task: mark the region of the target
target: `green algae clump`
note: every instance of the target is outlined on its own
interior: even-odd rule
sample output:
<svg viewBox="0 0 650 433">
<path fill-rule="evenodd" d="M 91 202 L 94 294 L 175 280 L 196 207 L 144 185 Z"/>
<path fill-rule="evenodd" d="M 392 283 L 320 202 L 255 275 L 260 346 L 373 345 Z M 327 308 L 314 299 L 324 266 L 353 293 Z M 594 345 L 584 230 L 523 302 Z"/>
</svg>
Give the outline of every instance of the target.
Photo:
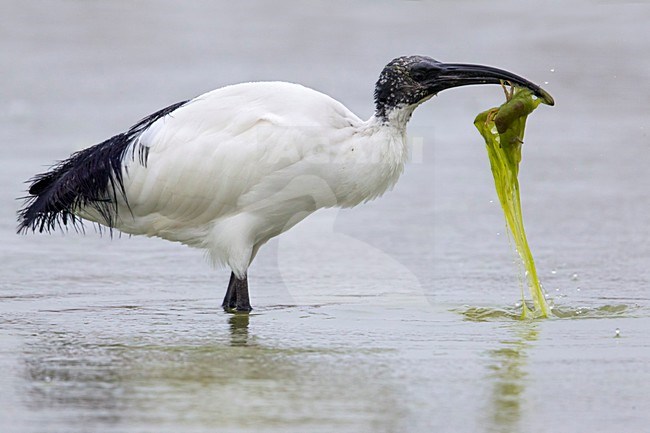
<svg viewBox="0 0 650 433">
<path fill-rule="evenodd" d="M 527 89 L 513 87 L 509 93 L 506 89 L 506 102 L 499 107 L 487 110 L 479 114 L 473 123 L 485 140 L 489 159 L 498 197 L 504 212 L 507 225 L 512 234 L 516 249 L 523 263 L 526 274 L 528 286 L 533 300 L 534 310 L 527 307 L 522 286 L 522 309 L 521 318 L 547 318 L 549 310 L 542 287 L 539 281 L 533 257 L 530 250 L 524 228 L 520 199 L 520 192 L 518 176 L 526 120 L 529 114 L 533 112 L 542 101 L 533 97 L 532 92 Z"/>
</svg>

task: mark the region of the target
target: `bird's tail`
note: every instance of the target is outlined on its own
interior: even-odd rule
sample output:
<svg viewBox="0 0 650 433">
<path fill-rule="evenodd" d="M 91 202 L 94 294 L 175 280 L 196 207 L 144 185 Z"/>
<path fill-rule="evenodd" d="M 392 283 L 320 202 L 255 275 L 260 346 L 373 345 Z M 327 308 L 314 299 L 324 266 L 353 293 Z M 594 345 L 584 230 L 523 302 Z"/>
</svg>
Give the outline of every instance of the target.
<svg viewBox="0 0 650 433">
<path fill-rule="evenodd" d="M 78 214 L 81 209 L 96 211 L 102 223 L 112 229 L 116 220 L 118 197 L 122 197 L 124 202 L 128 205 L 124 183 L 123 170 L 123 160 L 131 144 L 154 122 L 187 102 L 183 101 L 165 108 L 143 119 L 125 133 L 117 135 L 101 143 L 73 154 L 67 159 L 54 166 L 47 172 L 37 175 L 29 180 L 29 196 L 24 197 L 23 207 L 18 211 L 18 233 L 24 233 L 30 231 L 47 232 L 70 225 L 74 228 L 81 227 L 81 220 Z M 133 156 L 138 156 L 141 164 L 145 165 L 148 154 L 148 147 L 138 146 L 138 153 L 133 145 Z"/>
<path fill-rule="evenodd" d="M 91 208 L 96 210 L 107 226 L 112 227 L 116 216 L 117 194 L 125 196 L 125 192 L 122 171 L 122 159 L 129 143 L 125 142 L 124 133 L 99 144 L 75 153 L 69 158 L 59 163 L 46 172 L 37 175 L 29 181 L 29 196 L 25 197 L 23 207 L 18 213 L 18 232 L 23 233 L 28 231 L 49 232 L 57 227 L 67 227 L 69 223 L 74 228 L 78 228 L 81 222 L 75 211 L 85 208 Z"/>
</svg>

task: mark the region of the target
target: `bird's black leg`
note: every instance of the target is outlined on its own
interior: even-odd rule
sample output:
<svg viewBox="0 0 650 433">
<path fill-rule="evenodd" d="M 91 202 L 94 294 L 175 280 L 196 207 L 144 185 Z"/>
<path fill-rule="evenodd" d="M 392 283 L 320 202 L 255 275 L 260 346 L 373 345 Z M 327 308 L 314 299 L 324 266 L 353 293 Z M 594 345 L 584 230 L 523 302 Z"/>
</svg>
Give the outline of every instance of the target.
<svg viewBox="0 0 650 433">
<path fill-rule="evenodd" d="M 223 301 L 222 306 L 225 311 L 248 312 L 252 310 L 249 298 L 247 276 L 242 279 L 237 278 L 235 274 L 231 272 L 231 275 L 227 291 Z"/>
<path fill-rule="evenodd" d="M 223 309 L 227 311 L 235 308 L 236 304 L 235 287 L 236 276 L 232 271 L 231 274 L 226 294 L 222 303 Z"/>
<path fill-rule="evenodd" d="M 243 279 L 235 278 L 235 296 L 236 300 L 235 305 L 235 310 L 238 312 L 248 312 L 252 310 L 250 303 L 248 289 L 248 285 L 247 276 L 245 275 Z"/>
</svg>

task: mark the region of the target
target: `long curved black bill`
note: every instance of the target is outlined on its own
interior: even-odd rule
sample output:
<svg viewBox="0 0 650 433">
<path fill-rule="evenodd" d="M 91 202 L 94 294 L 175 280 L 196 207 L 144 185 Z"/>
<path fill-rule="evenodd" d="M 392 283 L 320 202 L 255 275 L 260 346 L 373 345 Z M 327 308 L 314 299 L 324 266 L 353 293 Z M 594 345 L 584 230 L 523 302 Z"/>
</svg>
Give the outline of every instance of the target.
<svg viewBox="0 0 650 433">
<path fill-rule="evenodd" d="M 436 87 L 435 91 L 438 92 L 450 88 L 468 85 L 481 84 L 498 84 L 502 82 L 506 82 L 530 89 L 542 102 L 550 106 L 554 105 L 554 101 L 551 95 L 539 86 L 517 75 L 510 72 L 489 66 L 469 64 L 440 63 L 436 66 L 440 68 L 435 80 L 432 85 Z"/>
</svg>

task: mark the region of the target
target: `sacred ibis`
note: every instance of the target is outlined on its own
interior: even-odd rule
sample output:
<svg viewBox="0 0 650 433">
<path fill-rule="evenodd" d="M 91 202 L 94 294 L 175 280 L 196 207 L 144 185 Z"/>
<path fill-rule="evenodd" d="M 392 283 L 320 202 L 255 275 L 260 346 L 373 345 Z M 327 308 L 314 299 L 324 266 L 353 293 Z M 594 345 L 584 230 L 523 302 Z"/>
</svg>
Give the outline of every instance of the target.
<svg viewBox="0 0 650 433">
<path fill-rule="evenodd" d="M 407 155 L 406 124 L 417 106 L 443 90 L 459 86 L 508 82 L 528 88 L 546 103 L 552 105 L 553 98 L 540 87 L 510 72 L 482 65 L 442 63 L 423 55 L 394 58 L 381 72 L 374 93 L 375 113 L 369 120 L 363 121 L 339 102 L 326 95 L 300 85 L 284 82 L 252 82 L 227 86 L 165 108 L 141 120 L 128 130 L 98 144 L 75 153 L 49 170 L 30 179 L 29 193 L 19 214 L 18 232 L 49 232 L 58 227 L 77 226 L 86 220 L 133 235 L 153 236 L 206 250 L 215 265 L 228 265 L 232 271 L 223 306 L 228 311 L 250 311 L 247 272 L 260 247 L 270 239 L 286 231 L 318 209 L 337 206 L 352 207 L 380 196 L 394 185 L 403 170 Z"/>
</svg>

